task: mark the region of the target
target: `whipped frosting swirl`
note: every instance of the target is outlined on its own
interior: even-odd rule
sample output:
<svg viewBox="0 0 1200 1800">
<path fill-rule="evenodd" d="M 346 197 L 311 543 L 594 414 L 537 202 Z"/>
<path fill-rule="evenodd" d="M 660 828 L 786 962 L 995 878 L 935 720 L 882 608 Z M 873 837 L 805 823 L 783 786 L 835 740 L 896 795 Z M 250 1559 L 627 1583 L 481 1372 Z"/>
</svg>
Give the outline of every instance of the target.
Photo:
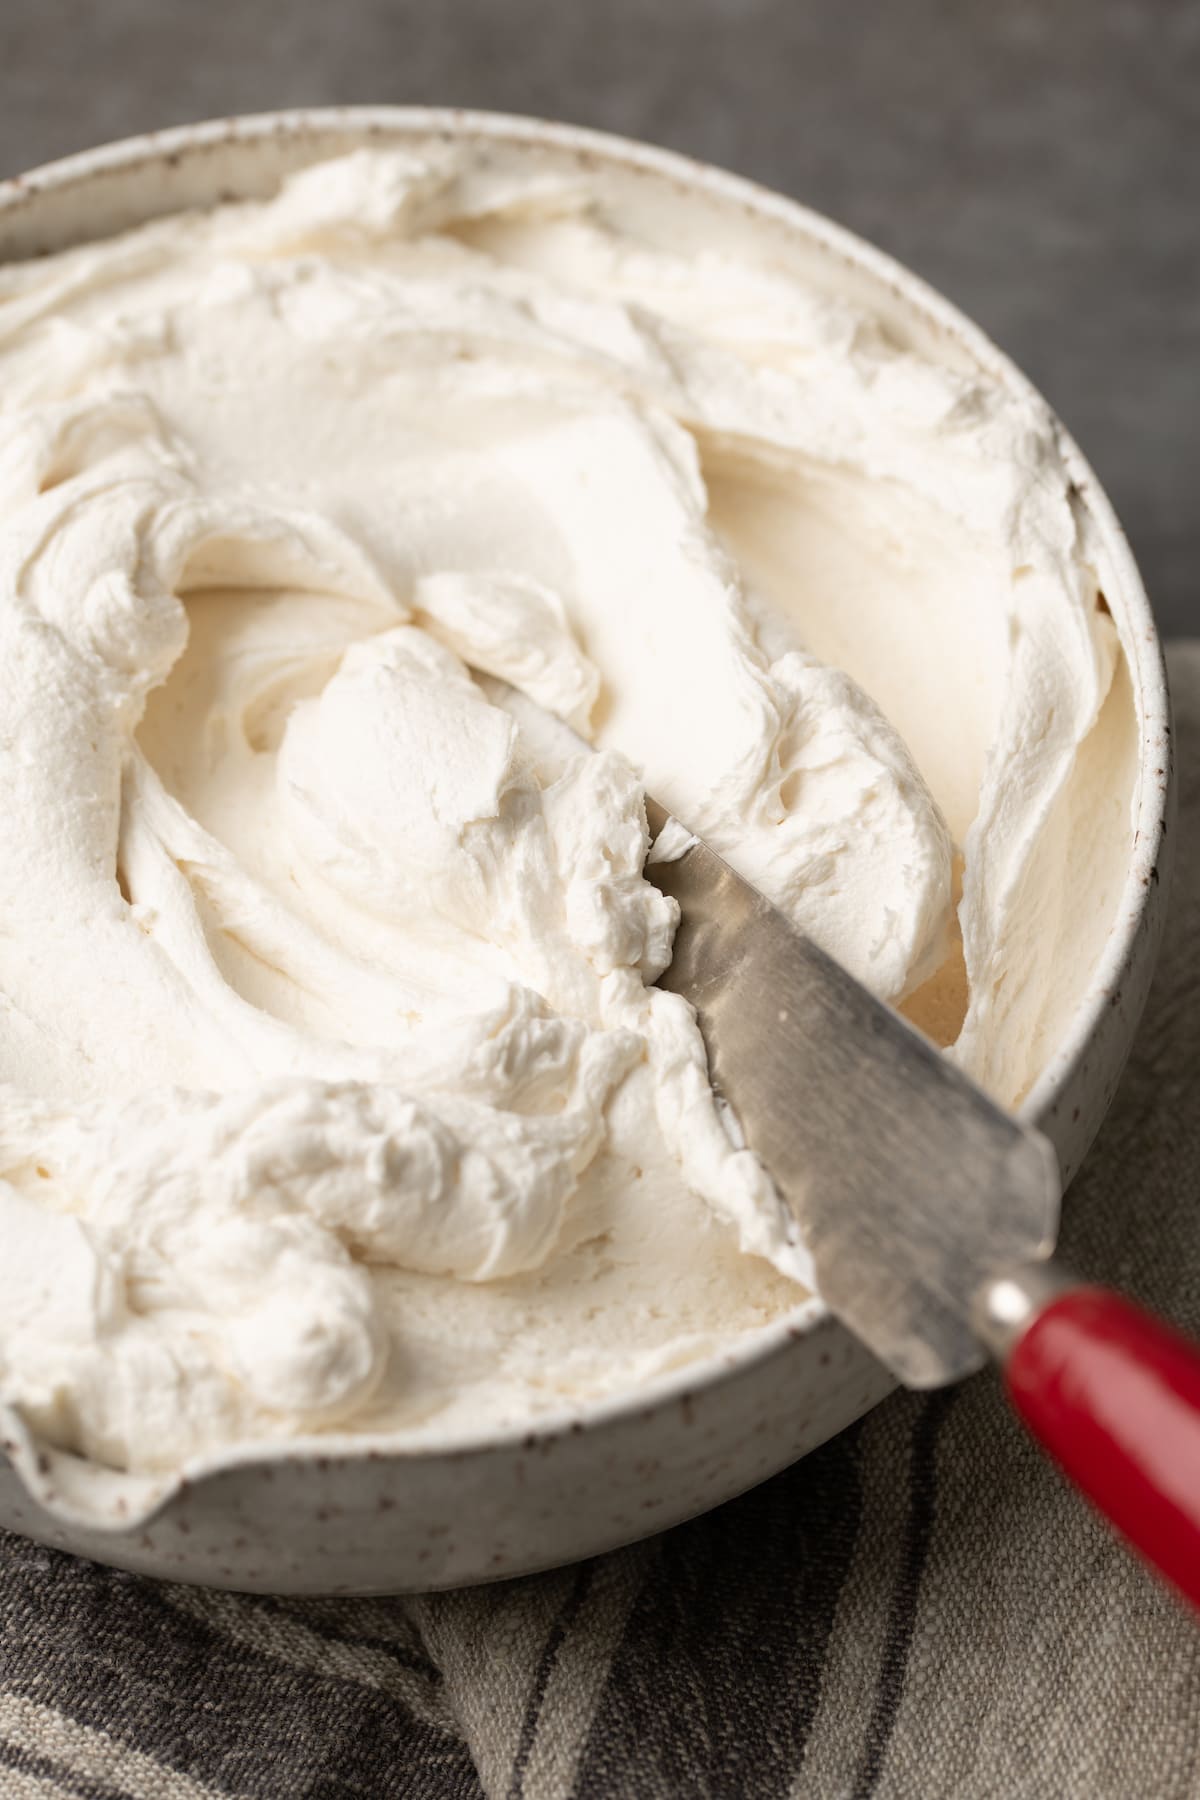
<svg viewBox="0 0 1200 1800">
<path fill-rule="evenodd" d="M 661 248 L 616 223 L 585 175 L 504 171 L 462 149 L 362 151 L 300 172 L 271 200 L 176 216 L 0 274 L 0 1148 L 0 1388 L 48 1438 L 120 1467 L 161 1468 L 233 1440 L 352 1424 L 406 1382 L 403 1323 L 385 1305 L 381 1271 L 406 1270 L 455 1284 L 501 1283 L 551 1263 L 599 1165 L 655 1135 L 705 1229 L 802 1284 L 809 1264 L 768 1178 L 713 1095 L 691 1009 L 652 985 L 669 960 L 676 911 L 647 879 L 643 783 L 883 998 L 903 1002 L 962 952 L 969 998 L 956 1055 L 1009 1099 L 1025 1082 L 1036 1023 L 1037 953 L 1011 969 L 1011 921 L 1030 866 L 1111 679 L 1116 641 L 1095 600 L 1051 426 L 1035 404 L 894 345 L 872 320 L 764 263 Z M 994 557 L 1003 591 L 1004 689 L 963 851 L 957 920 L 952 831 L 912 753 L 864 687 L 813 654 L 799 622 L 771 606 L 713 515 L 708 469 L 722 462 L 784 480 L 809 465 L 841 470 L 937 513 Z M 498 675 L 592 741 L 594 752 L 558 761 L 531 744 L 480 678 Z"/>
</svg>

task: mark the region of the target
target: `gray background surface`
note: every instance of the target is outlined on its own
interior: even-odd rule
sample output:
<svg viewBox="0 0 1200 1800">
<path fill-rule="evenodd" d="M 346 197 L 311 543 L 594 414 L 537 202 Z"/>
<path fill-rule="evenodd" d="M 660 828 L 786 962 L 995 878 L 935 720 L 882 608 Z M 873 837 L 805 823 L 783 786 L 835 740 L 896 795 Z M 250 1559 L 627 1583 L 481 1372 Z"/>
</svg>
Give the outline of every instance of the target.
<svg viewBox="0 0 1200 1800">
<path fill-rule="evenodd" d="M 883 245 L 943 289 L 1010 351 L 1059 409 L 1107 486 L 1129 533 L 1165 629 L 1200 630 L 1200 510 L 1195 497 L 1200 451 L 1200 5 L 1183 0 L 1010 0 L 991 5 L 958 0 L 568 0 L 303 0 L 291 6 L 227 0 L 0 0 L 0 173 L 9 174 L 91 144 L 180 121 L 287 105 L 361 101 L 466 104 L 568 119 L 667 144 L 750 175 L 803 199 Z"/>
</svg>

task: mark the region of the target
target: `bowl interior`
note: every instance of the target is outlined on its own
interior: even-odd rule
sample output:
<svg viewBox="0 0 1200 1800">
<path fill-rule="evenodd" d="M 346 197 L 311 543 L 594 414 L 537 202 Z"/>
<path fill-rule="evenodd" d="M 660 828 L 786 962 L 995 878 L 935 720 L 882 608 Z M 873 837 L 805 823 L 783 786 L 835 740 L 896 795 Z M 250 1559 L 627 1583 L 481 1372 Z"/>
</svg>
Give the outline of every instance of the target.
<svg viewBox="0 0 1200 1800">
<path fill-rule="evenodd" d="M 894 338 L 959 368 L 982 367 L 1003 382 L 1025 388 L 1024 379 L 988 340 L 920 281 L 853 236 L 791 202 L 680 157 L 569 128 L 483 115 L 420 109 L 350 109 L 213 123 L 130 141 L 60 163 L 0 188 L 0 259 L 27 258 L 114 232 L 183 207 L 270 194 L 289 171 L 361 143 L 469 137 L 500 164 L 584 167 L 628 218 L 661 235 L 668 217 L 671 241 L 681 246 L 719 243 L 795 271 L 818 288 L 855 299 L 878 315 Z M 1036 1078 L 1022 1102 L 1023 1111 L 1047 1127 L 1070 1169 L 1099 1123 L 1107 1096 L 1089 1090 L 1068 1119 L 1062 1104 L 1144 931 L 1161 843 L 1167 703 L 1160 653 L 1145 595 L 1112 510 L 1083 459 L 1064 434 L 1064 453 L 1079 492 L 1089 544 L 1125 652 L 1122 672 L 1076 778 L 1080 795 L 1097 781 L 1097 768 L 1118 772 L 1102 808 L 1083 808 L 1072 853 L 1082 901 L 1059 963 L 1059 995 Z M 820 1304 L 809 1299 L 729 1353 L 678 1370 L 634 1396 L 544 1417 L 540 1430 L 567 1429 L 583 1416 L 596 1423 L 639 1405 L 717 1380 L 736 1366 L 764 1358 L 823 1317 Z M 870 631 L 812 647 L 830 653 L 877 691 L 884 674 L 869 667 Z"/>
</svg>

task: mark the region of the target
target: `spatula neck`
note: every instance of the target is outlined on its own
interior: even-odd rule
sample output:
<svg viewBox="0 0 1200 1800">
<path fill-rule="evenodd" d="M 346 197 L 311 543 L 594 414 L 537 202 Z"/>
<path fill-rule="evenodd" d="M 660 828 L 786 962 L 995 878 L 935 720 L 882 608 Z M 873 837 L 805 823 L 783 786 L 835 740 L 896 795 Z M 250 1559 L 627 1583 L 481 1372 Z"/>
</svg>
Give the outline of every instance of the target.
<svg viewBox="0 0 1200 1800">
<path fill-rule="evenodd" d="M 1081 1285 L 1080 1277 L 1061 1265 L 1048 1259 L 1009 1270 L 989 1279 L 974 1296 L 971 1312 L 971 1322 L 980 1340 L 998 1363 L 1004 1364 L 1017 1344 L 1044 1307 L 1060 1294 Z"/>
</svg>

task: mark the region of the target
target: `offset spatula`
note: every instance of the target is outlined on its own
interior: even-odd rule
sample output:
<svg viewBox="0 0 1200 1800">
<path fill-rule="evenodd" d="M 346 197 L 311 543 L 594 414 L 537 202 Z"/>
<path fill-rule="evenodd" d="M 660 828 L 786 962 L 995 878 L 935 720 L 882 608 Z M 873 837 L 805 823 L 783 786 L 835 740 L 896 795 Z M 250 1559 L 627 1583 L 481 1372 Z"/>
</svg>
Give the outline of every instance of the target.
<svg viewBox="0 0 1200 1800">
<path fill-rule="evenodd" d="M 831 1310 L 906 1384 L 917 1389 L 949 1384 L 995 1358 L 1017 1414 L 1087 1497 L 1171 1583 L 1200 1607 L 1200 1347 L 1111 1291 L 1082 1282 L 1050 1260 L 1060 1219 L 1060 1183 L 1050 1142 L 1003 1111 L 900 1017 L 869 994 L 703 843 L 695 840 L 676 860 L 647 863 L 646 874 L 682 908 L 672 963 L 660 981 L 695 1005 L 714 1079 L 793 1213 L 814 1261 L 819 1291 Z M 647 799 L 652 838 L 667 824 L 667 813 Z"/>
<path fill-rule="evenodd" d="M 1061 1192 L 1056 1156 L 1048 1140 L 1004 1111 L 925 1039 L 799 932 L 769 901 L 647 795 L 646 812 L 652 841 L 670 824 L 683 854 L 647 861 L 645 874 L 682 909 L 671 964 L 658 983 L 692 1002 L 706 1043 L 712 1078 L 774 1182 L 812 1256 L 819 1292 L 833 1313 L 910 1388 L 945 1386 L 996 1360 L 1015 1411 L 1076 1485 L 1154 1567 L 1200 1608 L 1200 1347 L 1112 1291 L 1087 1283 L 1051 1260 L 1059 1223 Z M 504 682 L 481 675 L 483 689 L 515 716 L 530 754 L 559 756 L 591 748 L 562 723 Z"/>
</svg>

